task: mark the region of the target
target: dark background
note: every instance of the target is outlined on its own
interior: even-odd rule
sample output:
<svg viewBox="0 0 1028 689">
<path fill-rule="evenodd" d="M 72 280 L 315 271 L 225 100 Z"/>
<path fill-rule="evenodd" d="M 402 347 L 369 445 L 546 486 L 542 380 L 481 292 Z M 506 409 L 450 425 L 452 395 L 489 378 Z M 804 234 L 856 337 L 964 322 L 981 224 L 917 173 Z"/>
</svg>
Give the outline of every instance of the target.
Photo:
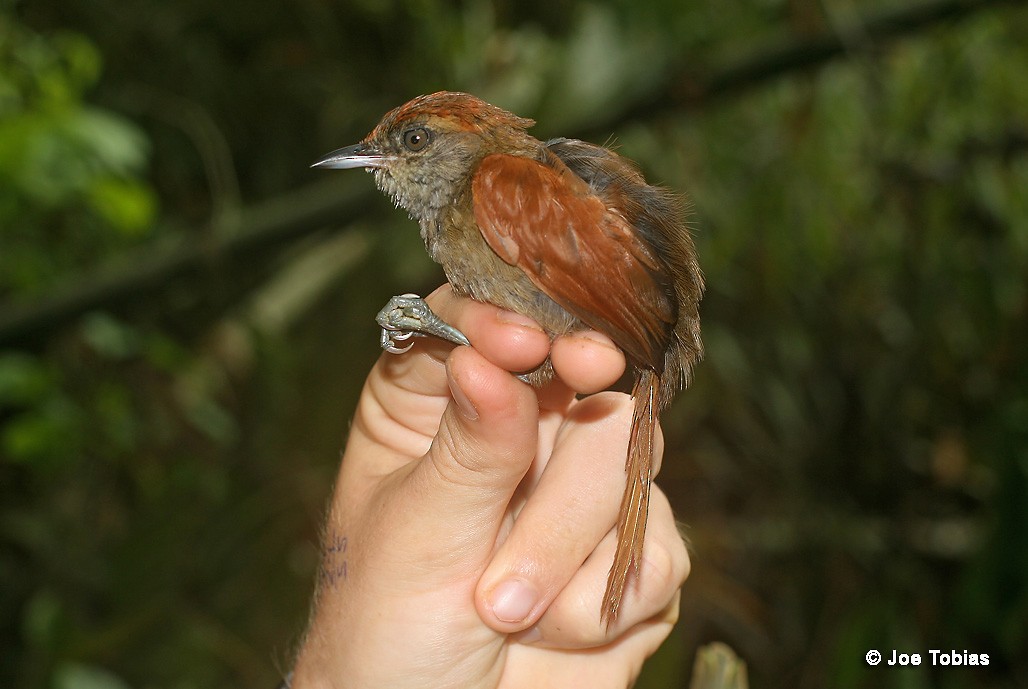
<svg viewBox="0 0 1028 689">
<path fill-rule="evenodd" d="M 681 622 L 639 687 L 685 687 L 697 645 L 723 639 L 746 658 L 753 687 L 1025 687 L 1028 679 L 1028 12 L 1020 2 L 795 0 L 443 2 L 439 0 L 244 2 L 237 0 L 3 0 L 0 9 L 0 686 L 16 689 L 172 689 L 274 686 L 303 629 L 317 559 L 317 530 L 360 383 L 378 352 L 373 315 L 392 293 L 428 292 L 443 279 L 425 255 L 414 224 L 379 195 L 367 175 L 308 170 L 319 155 L 362 138 L 384 112 L 415 95 L 440 89 L 466 90 L 537 121 L 536 135 L 612 140 L 654 180 L 688 194 L 709 289 L 702 309 L 707 355 L 692 386 L 664 418 L 668 447 L 660 482 L 690 532 L 694 569 L 685 589 Z M 863 657 L 870 648 L 922 653 L 932 648 L 989 654 L 989 667 L 868 668 Z"/>
</svg>

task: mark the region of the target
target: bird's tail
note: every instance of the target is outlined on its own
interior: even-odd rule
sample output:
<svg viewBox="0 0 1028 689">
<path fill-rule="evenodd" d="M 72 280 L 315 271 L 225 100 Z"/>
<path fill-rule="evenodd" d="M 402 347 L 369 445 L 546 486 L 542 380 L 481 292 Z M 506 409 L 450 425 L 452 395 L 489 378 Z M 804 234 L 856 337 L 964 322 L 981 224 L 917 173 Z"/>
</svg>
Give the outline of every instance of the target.
<svg viewBox="0 0 1028 689">
<path fill-rule="evenodd" d="M 651 369 L 643 369 L 633 388 L 634 409 L 626 463 L 627 482 L 618 518 L 617 545 L 613 564 L 609 573 L 601 611 L 601 620 L 609 627 L 617 618 L 629 576 L 633 573 L 637 576 L 642 562 L 643 547 L 649 504 L 657 410 L 657 396 L 660 385 L 659 375 Z"/>
</svg>

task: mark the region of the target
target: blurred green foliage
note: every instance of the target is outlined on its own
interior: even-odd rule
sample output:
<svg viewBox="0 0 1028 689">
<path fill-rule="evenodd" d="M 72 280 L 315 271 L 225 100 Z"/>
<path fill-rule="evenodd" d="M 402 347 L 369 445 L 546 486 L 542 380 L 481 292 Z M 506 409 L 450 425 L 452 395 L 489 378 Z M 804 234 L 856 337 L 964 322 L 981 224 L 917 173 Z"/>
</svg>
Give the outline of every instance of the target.
<svg viewBox="0 0 1028 689">
<path fill-rule="evenodd" d="M 0 243 L 0 296 L 38 291 L 72 270 L 84 270 L 148 232 L 156 214 L 156 197 L 150 185 L 138 178 L 149 155 L 146 135 L 128 119 L 109 110 L 88 105 L 82 97 L 99 79 L 102 59 L 95 45 L 81 34 L 62 32 L 46 38 L 0 15 Z"/>
<path fill-rule="evenodd" d="M 358 218 L 339 216 L 227 262 L 217 243 L 248 230 L 230 223 L 246 205 L 323 182 L 306 168 L 319 154 L 362 137 L 384 111 L 417 94 L 443 88 L 468 90 L 539 121 L 539 137 L 603 131 L 654 180 L 688 193 L 709 290 L 702 309 L 707 356 L 692 387 L 664 419 L 668 455 L 659 481 L 690 530 L 695 566 L 684 593 L 682 621 L 638 687 L 685 686 L 694 649 L 714 638 L 729 643 L 747 661 L 752 687 L 1007 687 L 1028 686 L 1028 94 L 1028 12 L 1017 3 L 983 3 L 958 20 L 939 20 L 889 41 L 859 30 L 859 19 L 903 4 L 822 2 L 496 2 L 206 3 L 193 0 L 25 0 L 0 11 L 0 337 L 7 315 L 63 292 L 90 292 L 125 264 L 146 265 L 167 246 L 208 248 L 204 265 L 135 296 L 132 283 L 73 317 L 57 314 L 45 334 L 14 342 L 0 354 L 0 684 L 17 689 L 273 686 L 302 627 L 316 559 L 318 522 L 334 476 L 339 442 L 377 343 L 370 315 L 396 290 L 428 291 L 438 280 L 409 221 L 368 189 Z M 843 54 L 808 69 L 760 79 L 724 97 L 698 91 L 706 76 L 781 45 L 803 47 L 822 34 L 841 37 Z M 357 224 L 375 228 L 376 245 L 300 300 L 280 299 L 290 268 Z M 869 668 L 862 658 L 869 648 L 922 653 L 934 647 L 991 654 L 988 668 Z M 620 112 L 678 93 L 677 106 L 622 118 Z M 271 304 L 294 304 L 277 327 L 261 316 Z"/>
</svg>

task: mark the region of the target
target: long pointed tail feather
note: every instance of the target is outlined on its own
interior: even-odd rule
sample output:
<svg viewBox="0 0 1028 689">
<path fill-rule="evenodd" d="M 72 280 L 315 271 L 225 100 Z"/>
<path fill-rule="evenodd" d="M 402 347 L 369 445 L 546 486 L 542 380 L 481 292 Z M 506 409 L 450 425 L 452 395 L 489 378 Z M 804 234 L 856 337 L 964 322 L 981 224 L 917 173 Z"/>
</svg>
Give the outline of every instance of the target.
<svg viewBox="0 0 1028 689">
<path fill-rule="evenodd" d="M 633 573 L 637 576 L 641 565 L 652 478 L 652 464 L 657 411 L 657 392 L 661 383 L 657 374 L 654 370 L 644 369 L 633 387 L 634 411 L 626 462 L 627 482 L 618 517 L 617 546 L 613 564 L 610 570 L 601 610 L 601 620 L 608 627 L 617 619 L 628 580 Z"/>
</svg>

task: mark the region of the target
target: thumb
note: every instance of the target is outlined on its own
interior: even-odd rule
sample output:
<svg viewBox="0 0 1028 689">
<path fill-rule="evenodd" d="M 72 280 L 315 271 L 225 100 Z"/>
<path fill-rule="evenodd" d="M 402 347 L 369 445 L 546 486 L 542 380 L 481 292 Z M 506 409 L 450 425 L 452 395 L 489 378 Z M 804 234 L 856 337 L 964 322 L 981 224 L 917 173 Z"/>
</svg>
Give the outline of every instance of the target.
<svg viewBox="0 0 1028 689">
<path fill-rule="evenodd" d="M 484 562 L 488 560 L 512 495 L 532 463 L 537 450 L 538 402 L 532 390 L 509 373 L 491 363 L 470 347 L 458 347 L 446 360 L 447 381 L 453 398 L 443 416 L 429 451 L 413 470 L 409 484 L 414 490 L 407 498 L 429 502 L 419 511 L 439 528 L 434 532 L 448 534 L 455 539 L 450 552 L 480 552 Z"/>
</svg>

